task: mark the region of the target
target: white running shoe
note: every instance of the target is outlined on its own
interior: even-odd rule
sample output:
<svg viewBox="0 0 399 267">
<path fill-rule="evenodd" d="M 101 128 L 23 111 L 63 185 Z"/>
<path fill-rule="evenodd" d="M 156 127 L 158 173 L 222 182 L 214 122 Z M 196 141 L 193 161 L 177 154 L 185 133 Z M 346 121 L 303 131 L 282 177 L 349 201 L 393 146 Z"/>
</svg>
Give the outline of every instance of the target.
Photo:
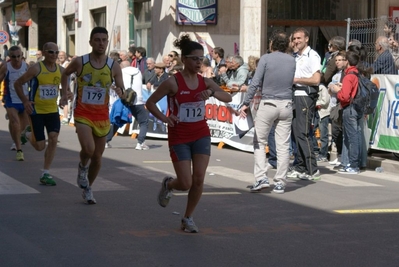
<svg viewBox="0 0 399 267">
<path fill-rule="evenodd" d="M 144 141 L 142 144 L 138 143 L 137 144 L 135 148 L 137 150 L 149 150 L 149 146 L 146 145 Z"/>
<path fill-rule="evenodd" d="M 338 157 L 334 160 L 329 162 L 330 165 L 339 166 L 341 163 Z"/>
<path fill-rule="evenodd" d="M 11 151 L 16 151 L 16 146 L 14 142 L 10 148 Z"/>
</svg>

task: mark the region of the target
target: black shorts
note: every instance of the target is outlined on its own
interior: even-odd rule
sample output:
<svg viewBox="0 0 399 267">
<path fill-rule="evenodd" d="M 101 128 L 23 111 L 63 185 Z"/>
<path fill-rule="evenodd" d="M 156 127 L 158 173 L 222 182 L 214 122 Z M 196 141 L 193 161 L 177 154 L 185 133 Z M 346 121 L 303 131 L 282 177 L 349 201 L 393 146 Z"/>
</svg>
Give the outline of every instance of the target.
<svg viewBox="0 0 399 267">
<path fill-rule="evenodd" d="M 36 141 L 40 141 L 45 140 L 44 127 L 46 128 L 47 134 L 47 136 L 50 132 L 54 132 L 59 133 L 60 131 L 60 117 L 58 112 L 56 113 L 31 115 L 32 128 Z"/>
</svg>

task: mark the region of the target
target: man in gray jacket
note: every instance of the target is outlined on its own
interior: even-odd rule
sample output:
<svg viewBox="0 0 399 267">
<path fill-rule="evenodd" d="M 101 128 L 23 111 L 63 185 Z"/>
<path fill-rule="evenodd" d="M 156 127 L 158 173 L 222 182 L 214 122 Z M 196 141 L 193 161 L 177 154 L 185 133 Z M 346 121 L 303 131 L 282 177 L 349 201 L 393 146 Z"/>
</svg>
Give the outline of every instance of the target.
<svg viewBox="0 0 399 267">
<path fill-rule="evenodd" d="M 233 56 L 232 61 L 231 68 L 233 72 L 230 79 L 226 73 L 226 69 L 224 68 L 221 69 L 221 78 L 226 85 L 226 86 L 230 88 L 234 86 L 232 85 L 240 86 L 245 83 L 248 73 L 248 67 L 244 62 L 242 57 L 240 56 Z"/>
</svg>

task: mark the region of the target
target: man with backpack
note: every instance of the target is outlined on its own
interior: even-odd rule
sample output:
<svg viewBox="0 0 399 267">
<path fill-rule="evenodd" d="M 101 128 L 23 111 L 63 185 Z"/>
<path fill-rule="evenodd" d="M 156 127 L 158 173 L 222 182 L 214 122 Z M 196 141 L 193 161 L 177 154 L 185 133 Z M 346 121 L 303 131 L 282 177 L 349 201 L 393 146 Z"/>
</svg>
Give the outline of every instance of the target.
<svg viewBox="0 0 399 267">
<path fill-rule="evenodd" d="M 346 52 L 346 58 L 348 61 L 349 66 L 345 70 L 345 75 L 342 82 L 342 86 L 337 94 L 337 99 L 339 100 L 343 110 L 343 128 L 344 142 L 348 150 L 349 164 L 338 171 L 341 173 L 348 174 L 359 174 L 360 152 L 362 133 L 360 124 L 364 113 L 362 108 L 354 104 L 353 103 L 357 93 L 359 85 L 359 79 L 358 77 L 359 71 L 356 67 L 360 58 L 357 52 L 351 51 Z"/>
</svg>

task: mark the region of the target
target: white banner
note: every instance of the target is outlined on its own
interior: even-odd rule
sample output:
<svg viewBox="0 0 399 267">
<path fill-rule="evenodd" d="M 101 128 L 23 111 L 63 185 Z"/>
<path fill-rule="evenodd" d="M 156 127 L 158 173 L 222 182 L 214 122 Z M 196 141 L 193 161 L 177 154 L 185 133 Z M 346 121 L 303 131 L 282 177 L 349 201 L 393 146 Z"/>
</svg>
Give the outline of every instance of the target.
<svg viewBox="0 0 399 267">
<path fill-rule="evenodd" d="M 374 149 L 392 152 L 399 153 L 399 79 L 399 75 L 373 75 L 371 80 L 376 84 L 380 91 L 378 103 L 374 114 L 368 116 L 368 125 L 371 130 L 370 147 Z"/>
</svg>

